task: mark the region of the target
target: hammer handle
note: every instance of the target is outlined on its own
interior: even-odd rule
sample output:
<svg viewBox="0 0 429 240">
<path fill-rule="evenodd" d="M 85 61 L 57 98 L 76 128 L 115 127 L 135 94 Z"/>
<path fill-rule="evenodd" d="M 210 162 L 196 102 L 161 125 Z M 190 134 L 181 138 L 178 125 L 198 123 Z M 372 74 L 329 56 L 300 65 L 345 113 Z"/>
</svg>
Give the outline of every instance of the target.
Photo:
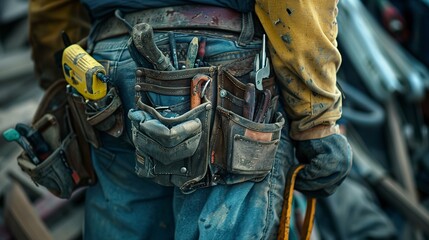
<svg viewBox="0 0 429 240">
<path fill-rule="evenodd" d="M 133 43 L 141 55 L 154 66 L 155 69 L 163 71 L 170 71 L 175 70 L 169 60 L 159 49 L 156 45 L 154 40 L 154 36 L 153 29 L 149 24 L 145 23 L 136 24 L 133 28 L 132 35 Z"/>
</svg>

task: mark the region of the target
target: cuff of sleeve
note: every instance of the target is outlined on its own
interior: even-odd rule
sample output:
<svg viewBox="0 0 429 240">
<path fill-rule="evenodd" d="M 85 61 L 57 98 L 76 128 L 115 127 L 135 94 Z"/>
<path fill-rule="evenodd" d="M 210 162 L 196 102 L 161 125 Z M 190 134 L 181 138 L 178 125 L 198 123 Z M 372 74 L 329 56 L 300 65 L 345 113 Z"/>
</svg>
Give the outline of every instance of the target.
<svg viewBox="0 0 429 240">
<path fill-rule="evenodd" d="M 300 141 L 305 140 L 314 139 L 318 139 L 331 135 L 340 133 L 340 130 L 338 125 L 328 125 L 330 126 L 324 125 L 320 125 L 306 130 L 297 132 L 291 131 L 290 133 L 290 137 L 294 140 Z"/>
</svg>

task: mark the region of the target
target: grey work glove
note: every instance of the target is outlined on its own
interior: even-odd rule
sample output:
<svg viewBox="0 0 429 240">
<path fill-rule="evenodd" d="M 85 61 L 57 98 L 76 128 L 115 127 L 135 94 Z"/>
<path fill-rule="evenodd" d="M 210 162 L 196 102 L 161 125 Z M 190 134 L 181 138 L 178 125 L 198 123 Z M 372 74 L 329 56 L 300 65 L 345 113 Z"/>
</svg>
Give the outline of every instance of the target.
<svg viewBox="0 0 429 240">
<path fill-rule="evenodd" d="M 347 176 L 352 166 L 352 153 L 351 148 L 346 138 L 342 135 L 338 134 L 334 134 L 323 138 L 299 141 L 295 141 L 296 155 L 299 162 L 306 164 L 305 168 L 298 173 L 297 179 L 295 187 L 298 191 L 302 192 L 308 196 L 317 197 L 324 197 L 333 194 L 337 188 Z"/>
</svg>

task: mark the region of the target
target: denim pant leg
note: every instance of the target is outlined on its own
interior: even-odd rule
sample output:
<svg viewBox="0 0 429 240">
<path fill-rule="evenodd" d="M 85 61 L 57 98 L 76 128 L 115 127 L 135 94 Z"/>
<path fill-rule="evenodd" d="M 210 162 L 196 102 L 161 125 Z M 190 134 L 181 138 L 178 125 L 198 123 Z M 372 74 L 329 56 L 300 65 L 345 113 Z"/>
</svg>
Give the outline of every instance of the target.
<svg viewBox="0 0 429 240">
<path fill-rule="evenodd" d="M 103 145 L 102 149 L 93 149 L 92 154 L 93 163 L 98 179 L 97 185 L 88 188 L 86 195 L 84 239 L 172 239 L 174 224 L 171 205 L 173 194 L 173 188 L 160 186 L 137 176 L 134 171 L 135 163 L 135 151 L 129 140 L 128 131 L 123 136 L 117 139 L 105 134 L 101 134 L 101 140 Z M 128 38 L 127 36 L 102 41 L 96 44 L 93 56 L 102 62 L 108 59 L 108 71 L 113 83 L 117 87 L 126 112 L 134 103 L 134 79 L 135 63 L 129 56 L 126 45 Z M 129 126 L 128 121 L 124 121 L 128 130 Z"/>
</svg>

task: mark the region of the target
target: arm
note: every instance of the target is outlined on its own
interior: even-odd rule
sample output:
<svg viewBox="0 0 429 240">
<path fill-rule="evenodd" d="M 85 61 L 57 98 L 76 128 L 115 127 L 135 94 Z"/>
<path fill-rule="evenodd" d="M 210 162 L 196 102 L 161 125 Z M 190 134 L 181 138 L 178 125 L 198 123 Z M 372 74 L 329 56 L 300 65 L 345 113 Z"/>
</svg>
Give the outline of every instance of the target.
<svg viewBox="0 0 429 240">
<path fill-rule="evenodd" d="M 57 66 L 54 55 L 64 47 L 64 44 L 61 37 L 61 32 L 64 31 L 68 34 L 72 42 L 76 42 L 82 39 L 88 34 L 89 26 L 89 18 L 85 10 L 82 6 L 79 1 L 67 0 L 33 0 L 29 2 L 29 21 L 30 29 L 29 36 L 32 49 L 32 57 L 35 63 L 35 72 L 42 88 L 47 88 L 53 82 L 60 78 L 63 78 L 61 70 Z"/>
<path fill-rule="evenodd" d="M 270 52 L 275 73 L 278 80 L 286 112 L 291 121 L 290 137 L 295 140 L 302 140 L 320 138 L 338 133 L 336 122 L 341 116 L 341 93 L 336 86 L 336 74 L 341 62 L 341 56 L 337 48 L 336 38 L 338 31 L 336 19 L 337 13 L 337 0 L 303 1 L 292 0 L 281 1 L 257 0 L 255 10 L 270 41 Z"/>
<path fill-rule="evenodd" d="M 270 52 L 275 73 L 279 83 L 285 109 L 291 121 L 290 137 L 295 141 L 295 153 L 299 162 L 306 164 L 304 168 L 298 175 L 295 187 L 302 192 L 315 197 L 320 197 L 332 194 L 347 176 L 352 166 L 352 153 L 351 148 L 346 138 L 340 134 L 336 122 L 341 116 L 341 93 L 336 86 L 336 74 L 341 62 L 341 56 L 337 48 L 336 38 L 338 31 L 336 19 L 337 13 L 337 0 L 321 0 L 317 1 L 307 0 L 285 0 L 281 1 L 261 0 L 256 0 L 255 10 L 270 40 Z"/>
</svg>

